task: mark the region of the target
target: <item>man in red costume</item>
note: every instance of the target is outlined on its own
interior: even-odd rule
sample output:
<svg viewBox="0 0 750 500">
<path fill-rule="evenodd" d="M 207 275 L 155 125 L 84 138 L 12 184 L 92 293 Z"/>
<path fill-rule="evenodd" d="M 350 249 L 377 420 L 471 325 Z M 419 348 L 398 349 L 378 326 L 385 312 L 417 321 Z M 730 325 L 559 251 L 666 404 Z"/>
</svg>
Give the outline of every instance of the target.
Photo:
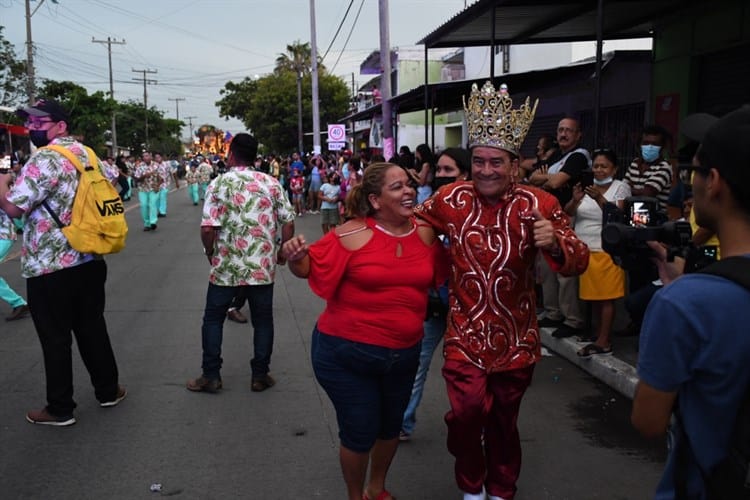
<svg viewBox="0 0 750 500">
<path fill-rule="evenodd" d="M 534 264 L 540 250 L 553 270 L 567 276 L 580 274 L 586 269 L 589 254 L 587 246 L 576 237 L 555 196 L 533 187 L 517 184 L 519 161 L 518 152 L 533 120 L 536 104 L 531 108 L 528 101 L 518 109 L 512 110 L 512 101 L 507 91 L 498 93 L 488 81 L 480 90 L 473 86 L 466 111 L 472 160 L 472 180 L 446 185 L 416 209 L 416 214 L 449 238 L 451 259 L 449 314 L 444 345 L 445 364 L 443 370 L 451 407 L 445 418 L 448 428 L 448 449 L 455 457 L 455 473 L 458 486 L 464 493 L 464 500 L 483 500 L 486 493 L 491 500 L 513 500 L 521 464 L 521 446 L 516 422 L 521 400 L 531 380 L 535 364 L 541 357 L 541 346 L 535 311 Z"/>
</svg>

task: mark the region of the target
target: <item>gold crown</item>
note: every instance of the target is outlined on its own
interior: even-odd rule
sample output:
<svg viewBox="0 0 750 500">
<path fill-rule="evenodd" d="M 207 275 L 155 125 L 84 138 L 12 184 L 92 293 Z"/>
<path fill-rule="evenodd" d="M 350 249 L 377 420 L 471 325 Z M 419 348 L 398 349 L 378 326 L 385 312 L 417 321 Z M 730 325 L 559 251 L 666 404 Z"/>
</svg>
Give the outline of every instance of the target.
<svg viewBox="0 0 750 500">
<path fill-rule="evenodd" d="M 507 86 L 503 83 L 497 92 L 491 82 L 487 81 L 480 90 L 475 83 L 472 88 L 467 107 L 464 95 L 464 106 L 468 127 L 468 137 L 469 147 L 480 146 L 494 147 L 506 150 L 515 155 L 519 154 L 520 148 L 532 124 L 538 103 L 538 98 L 531 109 L 528 96 L 525 103 L 515 110 L 512 109 L 513 102 L 508 92 Z"/>
</svg>

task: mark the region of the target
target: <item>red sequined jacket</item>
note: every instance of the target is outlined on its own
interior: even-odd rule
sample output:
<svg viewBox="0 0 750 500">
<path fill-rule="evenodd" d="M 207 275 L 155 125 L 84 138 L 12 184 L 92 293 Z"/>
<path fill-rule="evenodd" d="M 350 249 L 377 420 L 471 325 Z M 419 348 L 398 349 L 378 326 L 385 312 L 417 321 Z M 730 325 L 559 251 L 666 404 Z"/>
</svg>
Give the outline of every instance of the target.
<svg viewBox="0 0 750 500">
<path fill-rule="evenodd" d="M 490 204 L 476 192 L 471 181 L 446 185 L 416 209 L 416 216 L 431 224 L 439 234 L 444 234 L 449 238 L 451 263 L 449 313 L 444 345 L 445 358 L 465 360 L 491 373 L 522 368 L 536 363 L 541 358 L 541 347 L 537 323 L 534 291 L 536 258 L 539 251 L 534 245 L 532 208 L 537 207 L 544 217 L 552 221 L 562 254 L 556 258 L 543 251 L 552 269 L 566 276 L 581 274 L 588 266 L 589 251 L 587 246 L 577 238 L 556 198 L 537 188 L 513 184 L 497 205 Z"/>
</svg>

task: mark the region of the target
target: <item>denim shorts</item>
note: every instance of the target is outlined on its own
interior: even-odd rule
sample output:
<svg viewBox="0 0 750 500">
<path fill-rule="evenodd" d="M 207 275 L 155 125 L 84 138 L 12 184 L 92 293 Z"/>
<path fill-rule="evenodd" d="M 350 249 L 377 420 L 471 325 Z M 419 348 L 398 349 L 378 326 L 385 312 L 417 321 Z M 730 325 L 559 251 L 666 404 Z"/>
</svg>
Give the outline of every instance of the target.
<svg viewBox="0 0 750 500">
<path fill-rule="evenodd" d="M 386 440 L 398 437 L 404 412 L 410 397 L 419 361 L 421 342 L 404 349 L 392 349 L 352 341 L 320 332 L 316 327 L 313 331 L 311 350 L 312 363 L 316 378 L 331 400 L 336 411 L 341 446 L 358 453 L 368 453 L 377 439 Z"/>
</svg>

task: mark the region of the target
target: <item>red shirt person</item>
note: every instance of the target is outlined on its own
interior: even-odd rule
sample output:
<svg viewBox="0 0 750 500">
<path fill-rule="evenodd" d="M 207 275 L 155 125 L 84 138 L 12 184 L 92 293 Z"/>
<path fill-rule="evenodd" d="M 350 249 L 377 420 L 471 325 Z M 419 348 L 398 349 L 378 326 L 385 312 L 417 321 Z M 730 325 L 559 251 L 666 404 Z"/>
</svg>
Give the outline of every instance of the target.
<svg viewBox="0 0 750 500">
<path fill-rule="evenodd" d="M 483 499 L 485 491 L 491 499 L 514 497 L 521 464 L 520 440 L 516 423 L 522 397 L 531 380 L 535 363 L 541 358 L 541 346 L 535 312 L 534 263 L 540 250 L 555 271 L 568 275 L 581 274 L 588 264 L 589 249 L 577 238 L 556 198 L 543 190 L 517 184 L 519 163 L 518 152 L 532 122 L 535 110 L 527 102 L 517 110 L 512 110 L 512 101 L 508 93 L 498 93 L 488 81 L 481 91 L 474 86 L 466 110 L 472 161 L 472 180 L 444 186 L 416 210 L 417 217 L 430 223 L 437 232 L 449 237 L 451 263 L 449 310 L 444 346 L 445 362 L 443 374 L 446 381 L 451 409 L 446 416 L 449 450 L 455 457 L 456 481 L 466 500 Z M 505 122 L 505 128 L 491 125 Z"/>
</svg>

